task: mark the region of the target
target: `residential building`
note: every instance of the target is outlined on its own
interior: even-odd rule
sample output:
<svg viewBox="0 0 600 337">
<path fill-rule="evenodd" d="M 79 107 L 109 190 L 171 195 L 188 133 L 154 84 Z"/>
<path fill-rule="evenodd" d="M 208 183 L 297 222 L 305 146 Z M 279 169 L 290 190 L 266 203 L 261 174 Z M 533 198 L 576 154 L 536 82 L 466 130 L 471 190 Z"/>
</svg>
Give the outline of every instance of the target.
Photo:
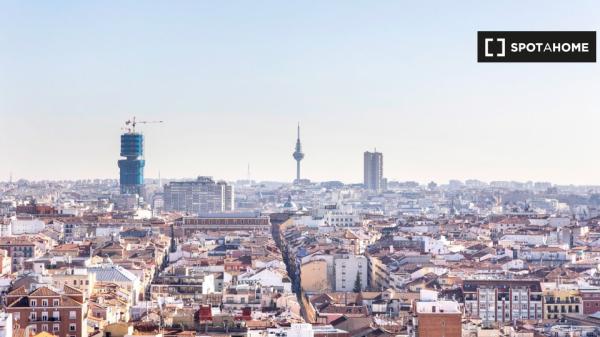
<svg viewBox="0 0 600 337">
<path fill-rule="evenodd" d="M 42 253 L 42 247 L 39 243 L 32 239 L 27 237 L 0 237 L 0 249 L 6 250 L 12 261 L 12 272 L 24 269 L 24 263 L 27 259 L 40 256 Z"/>
<path fill-rule="evenodd" d="M 196 180 L 190 181 L 174 181 L 164 186 L 164 191 L 163 195 L 164 201 L 164 209 L 167 211 L 176 211 L 194 214 L 199 214 L 230 211 L 234 211 L 234 187 L 222 181 L 216 182 L 210 177 L 199 176 Z"/>
<path fill-rule="evenodd" d="M 545 309 L 545 314 L 547 319 L 556 319 L 561 318 L 562 315 L 567 314 L 578 314 L 582 313 L 582 302 L 578 286 L 573 284 L 559 284 L 552 282 L 547 283 L 542 283 Z"/>
<path fill-rule="evenodd" d="M 510 322 L 514 320 L 538 320 L 544 318 L 543 298 L 540 282 L 535 280 L 465 280 L 463 283 L 463 289 L 465 305 L 465 314 L 469 317 L 474 317 L 486 322 Z"/>
<path fill-rule="evenodd" d="M 136 304 L 140 296 L 143 296 L 143 287 L 140 278 L 128 270 L 118 265 L 110 264 L 104 264 L 88 268 L 88 273 L 92 274 L 97 283 L 113 283 L 118 285 L 128 291 L 131 295 L 130 300 L 132 304 Z"/>
<path fill-rule="evenodd" d="M 362 255 L 346 254 L 339 254 L 334 257 L 334 259 L 335 291 L 353 291 L 355 287 L 357 278 L 363 291 L 368 287 L 368 261 L 366 257 Z"/>
<path fill-rule="evenodd" d="M 86 317 L 87 309 L 87 305 L 84 300 L 83 294 L 78 290 L 67 286 L 61 291 L 45 286 L 43 286 L 28 292 L 24 287 L 20 287 L 12 291 L 6 295 L 6 312 L 12 314 L 14 324 L 24 329 L 28 328 L 31 333 L 35 334 L 39 332 L 48 332 L 60 337 L 82 337 L 87 336 L 87 321 Z"/>
<path fill-rule="evenodd" d="M 12 259 L 9 255 L 7 250 L 3 249 L 0 249 L 0 276 L 4 276 L 9 274 L 12 273 Z"/>
<path fill-rule="evenodd" d="M 0 312 L 0 337 L 13 337 L 13 318 L 11 313 L 4 312 Z"/>
<path fill-rule="evenodd" d="M 300 268 L 301 282 L 301 288 L 308 293 L 318 293 L 332 290 L 332 281 L 328 275 L 328 264 L 326 260 L 322 259 L 314 259 L 302 264 Z"/>
<path fill-rule="evenodd" d="M 459 304 L 455 301 L 439 300 L 433 301 L 422 301 L 416 302 L 415 309 L 416 317 L 413 318 L 413 326 L 416 327 L 412 336 L 425 337 L 462 337 L 462 311 Z"/>
<path fill-rule="evenodd" d="M 594 313 L 600 312 L 600 288 L 587 287 L 580 289 L 580 294 L 582 302 L 582 313 L 586 315 L 596 314 Z"/>
</svg>

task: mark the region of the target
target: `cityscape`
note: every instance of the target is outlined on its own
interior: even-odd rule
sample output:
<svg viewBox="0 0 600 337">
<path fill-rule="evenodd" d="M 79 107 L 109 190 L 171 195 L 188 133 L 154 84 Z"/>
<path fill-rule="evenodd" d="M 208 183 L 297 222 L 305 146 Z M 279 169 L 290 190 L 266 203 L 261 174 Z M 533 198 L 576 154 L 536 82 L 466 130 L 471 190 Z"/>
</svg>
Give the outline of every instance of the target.
<svg viewBox="0 0 600 337">
<path fill-rule="evenodd" d="M 576 336 L 597 336 L 600 324 L 600 186 L 561 186 L 546 182 L 452 180 L 445 184 L 386 180 L 382 153 L 376 150 L 363 152 L 364 182 L 348 184 L 340 181 L 314 182 L 301 174 L 301 160 L 310 160 L 310 153 L 303 153 L 299 124 L 289 160 L 297 163 L 290 182 L 262 182 L 245 179 L 230 182 L 207 176 L 181 180 L 144 179 L 145 137 L 137 126 L 151 121 L 127 120 L 114 161 L 120 171 L 119 179 L 63 181 L 30 181 L 22 179 L 0 183 L 2 220 L 0 224 L 1 285 L 3 297 L 2 328 L 3 336 L 44 334 L 67 337 L 98 336 L 156 336 L 179 335 L 206 336 Z"/>
<path fill-rule="evenodd" d="M 0 149 L 0 337 L 600 337 L 600 158 L 597 154 L 600 99 L 594 28 L 600 20 L 600 2 L 567 3 L 534 1 L 409 3 L 396 1 L 256 2 L 213 2 L 197 0 L 127 2 L 93 1 L 79 2 L 11 2 L 0 5 Z"/>
</svg>

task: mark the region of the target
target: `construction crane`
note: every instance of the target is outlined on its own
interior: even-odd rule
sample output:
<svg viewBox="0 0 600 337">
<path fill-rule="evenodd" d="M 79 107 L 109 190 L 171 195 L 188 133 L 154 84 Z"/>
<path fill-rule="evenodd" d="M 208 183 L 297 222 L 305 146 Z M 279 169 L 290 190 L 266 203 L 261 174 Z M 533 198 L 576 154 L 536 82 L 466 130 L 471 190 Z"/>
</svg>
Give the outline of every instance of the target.
<svg viewBox="0 0 600 337">
<path fill-rule="evenodd" d="M 128 132 L 133 133 L 135 133 L 135 128 L 137 124 L 148 124 L 159 123 L 163 123 L 163 121 L 162 120 L 150 121 L 137 121 L 135 115 L 132 119 L 125 121 L 126 128 L 125 128 Z"/>
</svg>

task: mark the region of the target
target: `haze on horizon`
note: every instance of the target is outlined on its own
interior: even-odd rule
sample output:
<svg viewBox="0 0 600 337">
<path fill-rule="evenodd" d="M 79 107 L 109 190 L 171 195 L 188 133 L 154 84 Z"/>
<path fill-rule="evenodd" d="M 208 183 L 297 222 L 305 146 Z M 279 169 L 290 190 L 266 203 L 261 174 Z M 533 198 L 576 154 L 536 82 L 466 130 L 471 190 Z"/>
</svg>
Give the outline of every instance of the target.
<svg viewBox="0 0 600 337">
<path fill-rule="evenodd" d="M 384 154 L 384 176 L 391 180 L 444 183 L 451 179 L 546 181 L 561 184 L 600 185 L 600 138 L 598 134 L 600 93 L 599 64 L 476 64 L 476 31 L 481 30 L 596 30 L 600 19 L 600 4 L 594 0 L 548 5 L 543 1 L 522 1 L 407 4 L 392 1 L 364 2 L 337 1 L 311 3 L 182 1 L 165 3 L 83 2 L 4 2 L 0 15 L 0 146 L 3 152 L 0 168 L 0 181 L 7 180 L 11 171 L 14 178 L 43 179 L 118 178 L 120 127 L 133 115 L 141 119 L 166 121 L 161 125 L 140 126 L 146 136 L 146 177 L 194 177 L 202 174 L 225 180 L 245 179 L 249 163 L 253 180 L 292 181 L 295 173 L 294 150 L 297 122 L 302 123 L 303 177 L 316 181 L 362 182 L 362 152 L 376 148 Z"/>
</svg>

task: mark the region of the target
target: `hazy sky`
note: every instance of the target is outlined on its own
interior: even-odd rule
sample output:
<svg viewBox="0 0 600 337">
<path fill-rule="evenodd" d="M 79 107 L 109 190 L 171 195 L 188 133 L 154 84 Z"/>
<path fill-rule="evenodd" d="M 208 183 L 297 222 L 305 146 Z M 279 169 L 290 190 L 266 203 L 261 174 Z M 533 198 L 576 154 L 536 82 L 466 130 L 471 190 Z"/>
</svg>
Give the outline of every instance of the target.
<svg viewBox="0 0 600 337">
<path fill-rule="evenodd" d="M 118 177 L 119 129 L 128 117 L 165 120 L 165 124 L 142 127 L 146 136 L 146 177 L 190 177 L 207 174 L 220 179 L 245 178 L 248 162 L 254 179 L 291 181 L 296 171 L 293 156 L 297 120 L 301 122 L 304 153 L 303 176 L 315 180 L 362 181 L 362 152 L 375 147 L 384 153 L 384 175 L 391 179 L 442 182 L 454 178 L 550 181 L 558 183 L 600 184 L 600 77 L 599 64 L 476 64 L 476 31 L 481 30 L 597 30 L 600 23 L 599 1 L 466 1 L 459 4 L 452 0 L 419 5 L 414 1 L 193 1 L 1 1 L 0 11 L 0 180 L 7 180 L 11 170 L 15 178 L 44 179 Z"/>
</svg>

